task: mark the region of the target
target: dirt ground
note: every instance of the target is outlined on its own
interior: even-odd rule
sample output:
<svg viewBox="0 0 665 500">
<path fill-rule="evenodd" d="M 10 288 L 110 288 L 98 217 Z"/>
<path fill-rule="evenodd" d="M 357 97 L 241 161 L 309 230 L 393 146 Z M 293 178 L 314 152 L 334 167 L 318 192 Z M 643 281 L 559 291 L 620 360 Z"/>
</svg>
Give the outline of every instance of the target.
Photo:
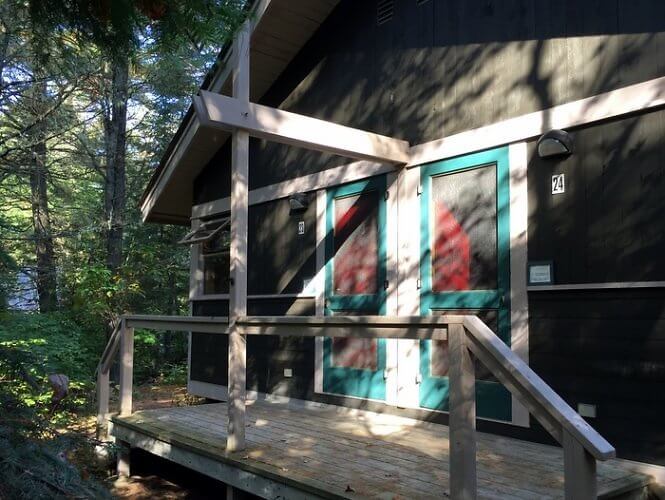
<svg viewBox="0 0 665 500">
<path fill-rule="evenodd" d="M 146 500 L 151 499 L 177 500 L 184 499 L 225 499 L 225 486 L 221 483 L 187 469 L 137 450 L 133 450 L 131 458 L 132 474 L 130 478 L 117 478 L 113 469 L 113 464 L 85 456 L 71 457 L 80 467 L 83 475 L 90 474 L 99 477 L 105 478 L 112 495 L 118 499 Z M 133 401 L 135 410 L 151 409 L 200 404 L 204 400 L 188 395 L 185 387 L 159 384 L 135 387 Z M 78 424 L 69 428 L 93 439 L 95 432 L 95 417 L 90 416 L 80 420 Z M 113 408 L 114 398 L 112 393 L 110 406 Z"/>
</svg>

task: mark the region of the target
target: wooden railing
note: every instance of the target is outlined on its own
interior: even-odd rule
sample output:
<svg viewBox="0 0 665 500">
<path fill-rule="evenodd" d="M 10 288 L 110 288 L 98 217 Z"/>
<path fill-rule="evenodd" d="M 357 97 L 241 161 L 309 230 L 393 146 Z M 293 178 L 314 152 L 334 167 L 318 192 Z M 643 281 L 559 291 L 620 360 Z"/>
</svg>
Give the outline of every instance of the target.
<svg viewBox="0 0 665 500">
<path fill-rule="evenodd" d="M 477 491 L 475 422 L 476 418 L 474 355 L 488 368 L 495 378 L 507 388 L 563 447 L 565 495 L 566 500 L 597 498 L 596 461 L 615 457 L 615 449 L 590 426 L 490 329 L 477 316 L 445 315 L 425 317 L 338 316 L 332 317 L 240 317 L 235 324 L 241 335 L 267 335 L 305 337 L 395 338 L 449 340 L 449 381 L 450 497 L 454 499 L 474 499 Z M 98 368 L 98 424 L 102 433 L 106 432 L 109 409 L 109 371 L 114 353 L 120 350 L 120 415 L 132 414 L 133 332 L 134 327 L 176 331 L 228 334 L 228 317 L 184 317 L 127 315 L 122 317 L 105 350 Z M 229 378 L 246 367 L 229 365 Z M 229 413 L 229 419 L 244 419 L 244 412 Z M 244 428 L 244 421 L 229 422 L 229 428 Z M 229 405 L 245 405 L 229 397 Z"/>
</svg>

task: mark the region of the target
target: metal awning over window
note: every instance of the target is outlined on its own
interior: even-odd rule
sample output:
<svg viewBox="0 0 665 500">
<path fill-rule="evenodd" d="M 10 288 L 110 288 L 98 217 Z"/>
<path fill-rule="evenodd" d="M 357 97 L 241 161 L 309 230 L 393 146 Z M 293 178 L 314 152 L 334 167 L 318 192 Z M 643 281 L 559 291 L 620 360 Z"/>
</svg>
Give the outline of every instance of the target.
<svg viewBox="0 0 665 500">
<path fill-rule="evenodd" d="M 190 245 L 210 242 L 217 238 L 222 236 L 224 232 L 228 233 L 230 222 L 230 217 L 225 217 L 203 222 L 199 227 L 191 231 L 180 240 L 179 239 L 178 244 L 185 245 Z"/>
</svg>

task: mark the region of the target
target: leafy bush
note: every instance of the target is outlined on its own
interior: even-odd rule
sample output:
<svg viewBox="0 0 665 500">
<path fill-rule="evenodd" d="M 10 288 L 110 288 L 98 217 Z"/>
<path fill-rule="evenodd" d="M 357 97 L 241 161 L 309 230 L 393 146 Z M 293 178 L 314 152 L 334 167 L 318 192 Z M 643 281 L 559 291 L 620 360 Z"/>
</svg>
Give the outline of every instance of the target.
<svg viewBox="0 0 665 500">
<path fill-rule="evenodd" d="M 85 405 L 92 391 L 98 341 L 81 331 L 75 322 L 61 314 L 0 313 L 0 476 L 2 480 L 0 498 L 110 498 L 108 492 L 99 484 L 88 479 L 86 470 L 82 473 L 69 459 L 73 454 L 83 452 L 94 457 L 94 444 L 85 436 L 69 432 L 55 431 L 51 426 L 52 420 L 68 420 L 67 410 L 76 410 Z M 55 413 L 50 407 L 51 390 L 46 377 L 52 373 L 61 373 L 68 376 L 70 393 Z"/>
<path fill-rule="evenodd" d="M 161 371 L 160 382 L 165 384 L 172 385 L 187 385 L 187 364 L 168 364 L 163 367 Z"/>
<path fill-rule="evenodd" d="M 95 368 L 103 340 L 100 336 L 86 335 L 73 321 L 63 314 L 0 313 L 0 381 L 5 389 L 28 407 L 38 407 L 45 411 L 51 394 L 51 389 L 46 379 L 49 374 L 58 373 L 66 375 L 70 380 L 70 393 L 63 403 L 71 409 L 86 404 L 86 396 L 92 391 Z"/>
</svg>

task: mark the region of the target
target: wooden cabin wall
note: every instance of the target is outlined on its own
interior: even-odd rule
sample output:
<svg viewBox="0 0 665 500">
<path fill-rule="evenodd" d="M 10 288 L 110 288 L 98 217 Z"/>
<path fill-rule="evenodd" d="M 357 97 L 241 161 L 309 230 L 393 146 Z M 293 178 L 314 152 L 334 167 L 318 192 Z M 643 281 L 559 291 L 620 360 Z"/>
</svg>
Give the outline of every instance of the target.
<svg viewBox="0 0 665 500">
<path fill-rule="evenodd" d="M 376 1 L 343 0 L 264 97 L 264 104 L 400 138 L 416 144 L 665 75 L 665 3 L 660 0 L 432 0 L 394 0 L 394 18 L 377 26 Z M 258 140 L 251 141 L 250 188 L 256 188 L 349 162 L 348 160 Z M 226 196 L 225 191 L 211 193 L 210 185 L 228 186 L 230 151 L 212 161 L 195 188 L 195 204 Z"/>
<path fill-rule="evenodd" d="M 247 390 L 276 394 L 303 399 L 312 399 L 314 392 L 314 382 L 313 378 L 315 357 L 314 342 L 311 338 L 289 338 L 249 336 L 247 340 Z M 201 333 L 193 333 L 192 340 L 190 378 L 195 381 L 226 386 L 228 370 L 228 341 L 226 336 Z M 277 298 L 275 299 L 248 299 L 248 315 L 314 315 L 314 299 L 304 298 Z M 228 301 L 214 300 L 195 302 L 193 309 L 193 315 L 228 315 Z M 293 377 L 284 377 L 284 368 L 292 369 Z"/>
<path fill-rule="evenodd" d="M 309 206 L 306 211 L 291 213 L 288 200 L 284 199 L 249 207 L 248 219 L 248 295 L 297 294 L 303 291 L 304 280 L 313 278 L 315 274 L 316 234 L 316 209 L 314 197 L 311 197 Z M 274 392 L 301 398 L 307 398 L 313 396 L 314 344 L 313 339 L 250 337 L 248 341 L 247 371 L 248 389 L 263 392 Z M 192 339 L 191 362 L 191 380 L 226 385 L 228 367 L 227 358 L 227 340 L 225 336 L 195 333 Z M 248 299 L 248 315 L 313 315 L 315 310 L 314 298 L 272 298 Z M 204 300 L 193 302 L 193 315 L 216 316 L 228 316 L 228 300 Z M 298 234 L 298 221 L 305 222 L 305 234 Z M 284 367 L 292 369 L 293 377 L 283 378 Z"/>
<path fill-rule="evenodd" d="M 265 104 L 405 139 L 416 144 L 665 75 L 665 3 L 660 0 L 609 0 L 395 0 L 393 19 L 377 26 L 376 1 L 343 1 L 261 101 Z M 665 280 L 665 115 L 660 110 L 573 131 L 576 153 L 566 161 L 541 161 L 529 144 L 529 260 L 553 260 L 556 283 Z M 665 431 L 659 423 L 665 410 L 665 295 L 663 289 L 529 292 L 530 363 L 574 408 L 579 403 L 596 404 L 598 417 L 589 421 L 616 446 L 621 456 L 665 465 Z M 314 346 L 310 340 L 294 346 L 285 340 L 249 339 L 249 388 L 313 399 Z M 251 141 L 250 188 L 258 188 L 349 162 L 347 160 L 256 140 Z M 223 384 L 226 374 L 226 348 L 221 337 L 194 335 L 192 347 L 192 379 Z M 230 196 L 230 151 L 223 147 L 194 183 L 194 204 Z M 545 432 L 483 422 L 479 429 L 547 441 Z M 254 302 L 249 300 L 250 314 L 285 314 L 288 306 Z M 194 314 L 221 314 L 228 306 L 222 302 L 196 302 Z M 566 174 L 566 194 L 553 196 L 549 192 L 552 173 Z M 294 369 L 293 379 L 285 379 L 280 369 L 287 366 Z M 277 281 L 271 273 L 258 287 L 271 286 Z M 267 227 L 262 234 L 267 243 L 276 235 Z M 422 413 L 423 418 L 445 421 L 445 416 Z M 263 277 L 264 270 L 250 276 L 250 294 L 256 276 Z M 263 266 L 249 255 L 249 267 Z M 279 274 L 277 267 L 269 264 L 266 272 Z M 313 313 L 313 303 L 301 313 Z"/>
<path fill-rule="evenodd" d="M 564 160 L 542 160 L 537 156 L 534 142 L 529 146 L 528 182 L 529 194 L 528 252 L 530 261 L 553 261 L 555 284 L 665 281 L 665 109 L 572 131 L 576 153 Z M 596 404 L 597 418 L 589 420 L 618 450 L 622 457 L 665 464 L 665 430 L 663 423 L 665 402 L 665 288 L 643 289 L 529 292 L 530 338 L 530 365 L 574 408 L 579 403 Z M 566 192 L 551 196 L 551 175 L 565 173 Z"/>
</svg>

